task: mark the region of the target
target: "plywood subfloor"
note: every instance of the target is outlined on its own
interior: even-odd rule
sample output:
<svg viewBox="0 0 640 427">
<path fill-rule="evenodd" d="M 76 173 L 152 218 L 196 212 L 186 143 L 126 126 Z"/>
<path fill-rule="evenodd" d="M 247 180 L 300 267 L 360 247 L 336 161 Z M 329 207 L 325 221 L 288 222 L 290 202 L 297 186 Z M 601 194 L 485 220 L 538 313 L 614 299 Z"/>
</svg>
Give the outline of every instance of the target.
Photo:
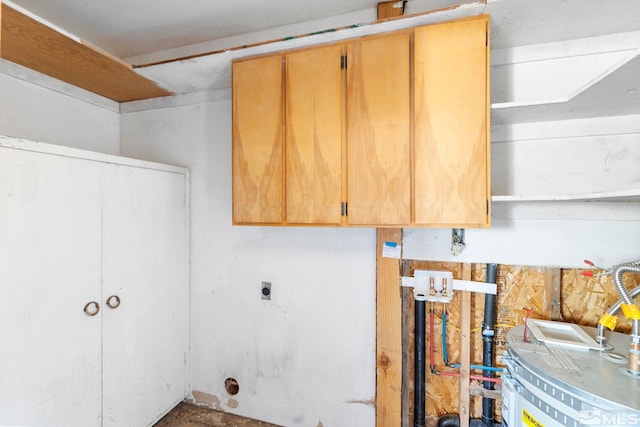
<svg viewBox="0 0 640 427">
<path fill-rule="evenodd" d="M 280 427 L 276 425 L 214 410 L 209 408 L 186 403 L 182 402 L 177 406 L 164 417 L 155 424 L 154 427 L 250 427 Z"/>
</svg>

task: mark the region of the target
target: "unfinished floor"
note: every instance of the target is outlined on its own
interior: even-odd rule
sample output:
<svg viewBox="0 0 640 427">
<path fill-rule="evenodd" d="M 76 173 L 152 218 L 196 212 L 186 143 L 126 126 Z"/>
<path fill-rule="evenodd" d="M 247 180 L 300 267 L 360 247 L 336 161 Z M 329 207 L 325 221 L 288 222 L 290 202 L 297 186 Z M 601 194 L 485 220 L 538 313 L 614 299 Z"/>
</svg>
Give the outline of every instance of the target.
<svg viewBox="0 0 640 427">
<path fill-rule="evenodd" d="M 210 426 L 215 427 L 281 427 L 276 425 L 214 410 L 209 408 L 186 403 L 183 402 L 178 405 L 164 417 L 155 424 L 154 427 L 206 427 Z"/>
<path fill-rule="evenodd" d="M 242 417 L 235 415 L 214 410 L 209 408 L 186 403 L 181 403 L 152 427 L 252 427 L 283 427 L 278 425 Z M 426 416 L 426 427 L 436 427 L 438 418 L 433 416 Z M 412 416 L 407 420 L 402 421 L 402 425 L 413 425 L 413 418 Z"/>
</svg>

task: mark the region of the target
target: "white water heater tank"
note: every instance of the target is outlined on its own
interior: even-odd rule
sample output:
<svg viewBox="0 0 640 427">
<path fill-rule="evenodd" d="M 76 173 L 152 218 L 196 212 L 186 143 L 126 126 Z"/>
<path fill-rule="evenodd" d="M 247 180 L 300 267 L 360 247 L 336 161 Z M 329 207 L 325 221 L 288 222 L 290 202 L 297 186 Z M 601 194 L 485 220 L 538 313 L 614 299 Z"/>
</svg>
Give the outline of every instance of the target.
<svg viewBox="0 0 640 427">
<path fill-rule="evenodd" d="M 628 335 L 614 332 L 608 334 L 608 349 L 604 352 L 595 345 L 584 345 L 579 339 L 575 339 L 563 329 L 546 327 L 550 339 L 541 340 L 529 330 L 525 342 L 525 326 L 518 326 L 507 333 L 507 351 L 502 358 L 507 368 L 503 376 L 502 397 L 503 427 L 556 427 L 609 426 L 640 426 L 640 378 L 627 372 L 627 356 L 630 341 Z M 585 334 L 595 343 L 596 328 L 580 327 L 580 335 Z M 563 343 L 565 337 L 569 338 Z"/>
</svg>

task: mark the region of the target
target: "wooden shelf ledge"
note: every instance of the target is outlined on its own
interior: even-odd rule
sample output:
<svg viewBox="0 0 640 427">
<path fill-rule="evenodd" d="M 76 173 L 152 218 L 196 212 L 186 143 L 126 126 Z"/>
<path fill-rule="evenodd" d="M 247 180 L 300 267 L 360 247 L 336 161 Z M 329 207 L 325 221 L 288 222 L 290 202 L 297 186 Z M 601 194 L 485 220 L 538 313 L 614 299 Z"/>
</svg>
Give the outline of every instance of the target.
<svg viewBox="0 0 640 427">
<path fill-rule="evenodd" d="M 492 202 L 543 202 L 566 201 L 574 201 L 578 202 L 589 201 L 640 201 L 640 189 L 623 190 L 604 192 L 596 192 L 583 194 L 561 195 L 523 195 L 519 196 L 515 195 L 495 195 L 491 197 Z"/>
<path fill-rule="evenodd" d="M 154 82 L 136 73 L 130 65 L 78 39 L 73 38 L 1 2 L 0 13 L 0 57 L 7 60 L 118 102 L 124 102 L 172 95 L 172 93 L 160 87 Z"/>
</svg>

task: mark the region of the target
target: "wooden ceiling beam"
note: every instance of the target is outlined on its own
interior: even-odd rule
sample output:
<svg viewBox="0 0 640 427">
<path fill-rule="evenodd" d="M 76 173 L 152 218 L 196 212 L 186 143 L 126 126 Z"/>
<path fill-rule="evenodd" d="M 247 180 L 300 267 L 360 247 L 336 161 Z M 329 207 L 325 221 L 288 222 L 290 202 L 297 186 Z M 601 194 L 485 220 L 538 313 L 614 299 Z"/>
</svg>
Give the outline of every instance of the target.
<svg viewBox="0 0 640 427">
<path fill-rule="evenodd" d="M 74 39 L 4 4 L 0 4 L 0 58 L 7 60 L 55 78 L 118 102 L 124 102 L 171 95 L 172 93 L 160 87 L 155 83 L 136 73 L 129 64 L 78 39 Z"/>
</svg>

